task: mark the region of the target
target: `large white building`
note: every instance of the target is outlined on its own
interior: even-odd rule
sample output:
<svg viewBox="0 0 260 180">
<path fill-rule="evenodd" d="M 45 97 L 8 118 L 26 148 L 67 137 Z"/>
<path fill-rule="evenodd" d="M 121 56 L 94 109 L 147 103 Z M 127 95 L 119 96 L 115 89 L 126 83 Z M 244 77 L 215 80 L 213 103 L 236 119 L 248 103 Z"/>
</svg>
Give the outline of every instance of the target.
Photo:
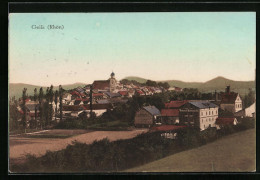
<svg viewBox="0 0 260 180">
<path fill-rule="evenodd" d="M 218 117 L 218 106 L 208 101 L 190 101 L 181 107 L 179 111 L 180 124 L 186 125 L 195 126 L 200 128 L 200 130 L 204 130 L 210 127 L 216 127 L 216 120 Z"/>
</svg>

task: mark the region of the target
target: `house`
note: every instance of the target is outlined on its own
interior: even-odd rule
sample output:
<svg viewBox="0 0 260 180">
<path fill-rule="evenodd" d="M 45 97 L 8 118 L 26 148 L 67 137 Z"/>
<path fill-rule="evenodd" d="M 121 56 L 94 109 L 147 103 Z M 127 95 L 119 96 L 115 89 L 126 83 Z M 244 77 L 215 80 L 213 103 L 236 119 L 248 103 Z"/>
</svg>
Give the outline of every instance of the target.
<svg viewBox="0 0 260 180">
<path fill-rule="evenodd" d="M 237 125 L 238 123 L 237 119 L 235 117 L 225 118 L 220 117 L 216 119 L 216 128 L 219 129 L 223 128 L 224 126 L 231 125 Z"/>
<path fill-rule="evenodd" d="M 234 92 L 230 92 L 230 86 L 227 86 L 226 89 L 225 93 L 222 93 L 221 96 L 220 108 L 224 110 L 230 111 L 230 112 L 234 113 L 239 111 L 242 110 L 242 100 L 239 94 Z"/>
<path fill-rule="evenodd" d="M 159 116 L 157 123 L 162 124 L 178 124 L 179 122 L 179 109 L 162 109 L 161 112 L 161 116 Z"/>
<path fill-rule="evenodd" d="M 184 90 L 182 88 L 178 87 L 174 87 L 174 90 L 177 92 L 182 92 Z"/>
<path fill-rule="evenodd" d="M 208 101 L 190 101 L 182 106 L 179 110 L 180 125 L 188 125 L 198 127 L 201 129 L 199 130 L 204 130 L 208 128 L 209 127 L 215 127 L 215 123 L 217 118 L 218 118 L 218 106 Z"/>
<path fill-rule="evenodd" d="M 67 116 L 78 117 L 78 116 L 84 108 L 80 105 L 63 105 L 62 107 L 62 111 L 63 115 Z"/>
<path fill-rule="evenodd" d="M 128 91 L 124 90 L 125 91 L 118 91 L 119 94 L 123 97 L 128 97 Z"/>
<path fill-rule="evenodd" d="M 146 106 L 142 108 L 137 112 L 136 113 L 134 121 L 135 126 L 138 127 L 151 127 L 155 122 L 157 118 L 160 114 L 159 108 L 158 110 L 155 106 Z"/>
<path fill-rule="evenodd" d="M 92 104 L 92 112 L 93 112 L 97 115 L 95 116 L 100 116 L 104 113 L 108 111 L 106 110 L 112 110 L 113 108 L 112 104 L 108 103 L 110 104 Z M 84 110 L 86 110 L 86 112 L 90 112 L 91 110 L 90 104 L 85 104 L 87 105 L 83 105 Z"/>
<path fill-rule="evenodd" d="M 189 102 L 188 100 L 179 100 L 175 101 L 170 101 L 169 103 L 165 103 L 165 108 L 170 109 L 178 109 L 185 104 Z"/>
<path fill-rule="evenodd" d="M 121 97 L 120 93 L 104 92 L 106 93 L 105 94 L 107 97 L 112 98 Z"/>
<path fill-rule="evenodd" d="M 234 113 L 234 116 L 237 117 L 243 117 L 241 118 L 246 117 L 255 117 L 255 115 L 256 103 L 254 102 L 253 104 L 246 108 Z"/>
</svg>

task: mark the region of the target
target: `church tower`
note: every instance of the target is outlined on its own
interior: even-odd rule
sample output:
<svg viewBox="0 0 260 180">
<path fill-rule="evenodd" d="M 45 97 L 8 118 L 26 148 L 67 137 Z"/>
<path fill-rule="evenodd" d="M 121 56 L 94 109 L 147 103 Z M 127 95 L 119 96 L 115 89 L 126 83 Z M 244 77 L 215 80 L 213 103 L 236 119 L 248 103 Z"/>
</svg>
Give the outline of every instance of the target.
<svg viewBox="0 0 260 180">
<path fill-rule="evenodd" d="M 110 82 L 110 92 L 114 93 L 116 89 L 116 84 L 115 73 L 113 72 L 111 73 Z"/>
</svg>

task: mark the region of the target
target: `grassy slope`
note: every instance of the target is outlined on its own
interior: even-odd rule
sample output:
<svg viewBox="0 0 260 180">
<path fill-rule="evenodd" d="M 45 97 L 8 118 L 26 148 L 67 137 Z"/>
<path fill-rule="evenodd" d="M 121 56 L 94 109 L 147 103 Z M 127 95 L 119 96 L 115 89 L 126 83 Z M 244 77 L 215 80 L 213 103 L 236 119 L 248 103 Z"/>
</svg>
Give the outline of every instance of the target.
<svg viewBox="0 0 260 180">
<path fill-rule="evenodd" d="M 127 172 L 212 172 L 212 162 L 214 171 L 219 172 L 240 172 L 245 171 L 250 172 L 255 170 L 256 148 L 256 138 L 255 129 L 251 129 L 249 130 L 230 135 L 214 142 L 200 147 L 172 155 L 154 162 L 146 164 L 146 165 L 127 170 Z"/>
<path fill-rule="evenodd" d="M 34 94 L 34 90 L 36 87 L 39 93 L 40 86 L 34 85 L 25 84 L 21 83 L 10 83 L 9 86 L 9 96 L 11 97 L 15 96 L 16 98 L 17 99 L 21 97 L 22 96 L 22 92 L 23 88 L 27 88 L 27 91 L 28 95 L 32 95 Z M 76 84 L 63 85 L 62 87 L 67 90 L 70 89 L 71 89 L 81 86 L 81 87 L 85 85 L 86 84 L 80 83 L 74 83 Z M 54 86 L 54 90 L 58 90 L 58 86 Z M 47 87 L 43 87 L 43 91 L 45 92 Z"/>
</svg>

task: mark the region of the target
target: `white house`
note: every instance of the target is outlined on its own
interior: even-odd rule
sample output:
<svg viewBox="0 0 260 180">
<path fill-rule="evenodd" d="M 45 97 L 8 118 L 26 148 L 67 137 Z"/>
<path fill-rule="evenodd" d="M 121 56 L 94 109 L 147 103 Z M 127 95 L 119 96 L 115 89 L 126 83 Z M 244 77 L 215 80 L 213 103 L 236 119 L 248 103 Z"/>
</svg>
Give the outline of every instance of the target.
<svg viewBox="0 0 260 180">
<path fill-rule="evenodd" d="M 218 106 L 208 101 L 192 101 L 183 105 L 179 110 L 179 114 L 180 124 L 187 125 L 195 126 L 199 127 L 201 131 L 206 129 L 209 127 L 216 127 L 216 123 L 215 125 L 216 120 L 218 117 Z"/>
<path fill-rule="evenodd" d="M 227 86 L 226 88 L 226 92 L 222 94 L 221 93 L 221 98 L 220 107 L 221 109 L 226 110 L 233 113 L 237 112 L 241 110 L 242 110 L 242 100 L 239 94 L 234 92 L 230 92 L 230 86 Z"/>
</svg>

